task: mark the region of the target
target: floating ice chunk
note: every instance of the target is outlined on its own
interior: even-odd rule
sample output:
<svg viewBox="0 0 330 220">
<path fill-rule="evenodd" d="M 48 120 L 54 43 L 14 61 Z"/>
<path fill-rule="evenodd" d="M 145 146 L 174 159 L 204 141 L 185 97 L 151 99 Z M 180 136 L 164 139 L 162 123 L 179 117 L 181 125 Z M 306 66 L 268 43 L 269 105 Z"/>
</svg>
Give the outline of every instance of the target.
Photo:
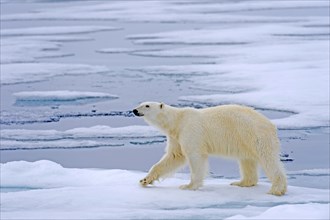
<svg viewBox="0 0 330 220">
<path fill-rule="evenodd" d="M 142 50 L 134 51 L 129 54 L 134 55 L 141 56 L 160 57 L 185 57 L 183 58 L 189 57 L 210 58 L 215 58 L 219 56 L 219 50 L 215 49 L 218 47 L 212 46 L 206 46 L 202 47 L 192 47 L 176 48 L 161 50 Z"/>
<path fill-rule="evenodd" d="M 85 41 L 90 41 L 94 39 L 91 37 L 84 36 L 78 35 L 37 35 L 35 36 L 27 36 L 16 38 L 4 38 L 6 39 L 10 39 L 10 40 L 14 39 L 19 40 L 17 39 L 28 40 L 38 40 L 54 42 L 66 42 Z"/>
<path fill-rule="evenodd" d="M 199 65 L 201 64 L 197 64 L 195 65 L 189 65 L 163 66 L 153 66 L 138 68 L 131 68 L 128 70 L 139 71 L 148 74 L 155 75 L 174 76 L 178 77 L 197 76 L 202 76 L 216 74 L 223 74 L 222 70 L 221 69 L 216 67 L 217 66 L 213 64 L 207 65 L 208 64 Z"/>
<path fill-rule="evenodd" d="M 204 88 L 210 88 L 218 86 L 223 87 L 234 85 L 243 88 L 254 86 L 254 90 L 246 92 L 240 93 L 219 94 L 199 96 L 188 96 L 182 97 L 179 99 L 191 102 L 200 102 L 216 104 L 237 103 L 254 106 L 255 107 L 289 111 L 297 113 L 285 118 L 272 120 L 280 128 L 305 128 L 312 127 L 329 126 L 329 122 L 328 118 L 329 114 L 329 93 L 324 91 L 328 91 L 329 78 L 327 66 L 328 61 L 323 61 L 318 63 L 316 62 L 310 66 L 306 63 L 299 68 L 283 70 L 279 71 L 276 63 L 267 65 L 270 71 L 261 72 L 252 66 L 244 68 L 240 66 L 241 70 L 232 72 L 230 74 L 207 77 L 207 79 L 201 77 L 193 79 L 202 84 Z M 245 69 L 250 71 L 245 73 Z"/>
<path fill-rule="evenodd" d="M 16 103 L 23 104 L 27 102 L 31 102 L 39 104 L 45 103 L 51 104 L 55 102 L 58 103 L 66 102 L 70 101 L 71 104 L 75 104 L 75 102 L 78 102 L 82 100 L 87 100 L 92 101 L 90 100 L 109 99 L 114 99 L 118 98 L 118 96 L 106 93 L 96 92 L 90 92 L 72 91 L 68 91 L 64 90 L 62 91 L 27 91 L 15 93 L 13 94 L 16 98 Z"/>
<path fill-rule="evenodd" d="M 105 49 L 100 49 L 96 50 L 96 52 L 103 53 L 130 53 L 135 51 L 134 49 L 128 48 L 103 48 Z"/>
<path fill-rule="evenodd" d="M 255 45 L 254 48 L 247 45 L 238 49 L 228 50 L 233 57 L 220 56 L 220 51 L 218 60 L 222 63 L 213 65 L 214 71 L 210 71 L 212 65 L 205 65 L 205 72 L 209 71 L 212 73 L 218 71 L 226 74 L 213 74 L 207 77 L 195 76 L 189 79 L 193 81 L 192 87 L 196 88 L 213 90 L 221 92 L 221 94 L 199 96 L 181 97 L 180 100 L 212 104 L 238 103 L 263 108 L 291 111 L 297 113 L 286 118 L 273 120 L 281 128 L 301 128 L 329 126 L 329 69 L 328 65 L 329 55 L 329 41 L 320 40 L 318 41 L 287 43 L 279 44 L 275 46 L 271 44 L 263 45 Z M 199 65 L 197 71 L 202 71 L 204 65 Z M 193 67 L 188 67 L 189 71 L 193 71 Z M 175 71 L 179 73 L 182 67 Z M 308 54 L 303 52 L 308 50 Z"/>
<path fill-rule="evenodd" d="M 108 68 L 104 66 L 98 66 L 83 64 L 71 64 L 49 63 L 18 63 L 16 64 L 5 64 L 0 66 L 1 70 L 1 84 L 11 84 L 33 82 L 40 81 L 44 81 L 52 77 L 64 75 L 69 75 L 90 74 L 110 72 Z"/>
<path fill-rule="evenodd" d="M 1 64 L 14 63 L 32 62 L 36 62 L 40 58 L 60 57 L 73 55 L 70 53 L 64 53 L 59 51 L 62 45 L 60 42 L 80 41 L 84 41 L 91 40 L 91 38 L 78 36 L 65 36 L 58 35 L 54 36 L 35 36 L 8 38 L 2 38 L 0 43 L 1 49 Z"/>
<path fill-rule="evenodd" d="M 149 137 L 156 137 L 163 136 L 158 130 L 152 127 L 148 126 L 139 126 L 135 125 L 133 126 L 121 127 L 113 128 L 115 127 L 103 126 L 96 126 L 89 128 L 77 128 L 69 130 L 68 129 L 65 133 L 69 134 L 75 137 L 85 137 L 96 136 L 109 137 L 128 138 Z"/>
<path fill-rule="evenodd" d="M 50 130 L 35 130 L 13 129 L 5 129 L 1 130 L 1 150 L 35 149 L 74 148 L 85 148 L 115 146 L 124 146 L 127 141 L 139 144 L 149 144 L 154 141 L 160 142 L 165 142 L 164 136 L 155 129 L 149 126 L 131 126 L 114 128 L 106 126 L 96 126 L 88 128 L 77 128 L 64 131 Z"/>
<path fill-rule="evenodd" d="M 98 141 L 92 140 L 62 140 L 42 141 L 36 142 L 35 140 L 25 141 L 5 140 L 1 140 L 1 145 L 0 150 L 24 150 L 45 149 L 64 149 L 85 148 L 110 147 L 115 147 L 124 146 L 124 144 L 119 142 L 115 143 L 109 143 L 108 141 L 96 140 Z"/>
<path fill-rule="evenodd" d="M 289 170 L 288 175 L 295 175 L 312 176 L 330 176 L 330 169 L 308 169 L 310 170 L 306 170 L 290 171 Z"/>
<path fill-rule="evenodd" d="M 11 63 L 26 62 L 35 62 L 37 58 L 44 57 L 56 57 L 68 55 L 58 51 L 60 47 L 60 43 L 43 41 L 32 39 L 15 39 L 17 38 L 11 39 L 5 38 L 1 40 L 1 64 Z"/>
<path fill-rule="evenodd" d="M 151 137 L 156 137 L 163 136 L 157 130 L 149 126 L 138 126 L 116 127 L 118 128 L 112 127 L 100 125 L 86 128 L 76 128 L 64 131 L 50 130 L 36 130 L 14 129 L 1 129 L 1 138 L 11 140 L 23 140 L 21 141 L 32 140 L 47 141 L 52 140 L 70 138 L 70 139 L 89 138 L 128 138 Z"/>
<path fill-rule="evenodd" d="M 26 162 L 22 161 L 1 164 L 1 188 L 35 188 L 35 190 L 1 193 L 1 216 L 7 219 L 12 218 L 55 219 L 79 219 L 83 218 L 112 219 L 126 219 L 139 218 L 144 219 L 148 218 L 155 219 L 165 217 L 173 219 L 178 219 L 184 217 L 188 219 L 198 218 L 203 219 L 222 219 L 234 216 L 239 218 L 259 216 L 284 218 L 296 216 L 303 217 L 303 212 L 309 212 L 304 216 L 329 218 L 329 190 L 306 188 L 289 186 L 287 195 L 280 197 L 271 196 L 266 194 L 270 187 L 269 183 L 260 182 L 257 186 L 248 188 L 231 186 L 229 184 L 232 180 L 224 179 L 206 178 L 204 187 L 196 191 L 187 191 L 178 189 L 179 185 L 187 183 L 189 179 L 189 174 L 178 174 L 150 187 L 144 188 L 139 186 L 138 181 L 146 175 L 146 173 L 123 170 L 69 169 L 49 161 Z"/>
<path fill-rule="evenodd" d="M 122 29 L 117 27 L 101 26 L 53 26 L 51 27 L 34 27 L 24 28 L 2 29 L 1 34 L 1 36 L 23 36 L 44 35 L 57 35 L 72 34 L 93 33 L 91 32 L 108 31 L 118 30 Z"/>
<path fill-rule="evenodd" d="M 211 28 L 203 29 L 185 30 L 165 32 L 150 34 L 146 34 L 132 35 L 127 37 L 128 39 L 132 39 L 134 43 L 141 44 L 182 44 L 205 45 L 242 45 L 254 42 L 260 43 L 260 41 L 268 40 L 282 36 L 312 36 L 320 35 L 329 36 L 329 29 L 326 27 L 317 27 L 301 26 L 289 24 L 250 24 L 250 25 L 231 27 L 225 26 L 221 28 Z M 322 20 L 318 20 L 319 23 L 322 23 Z"/>
<path fill-rule="evenodd" d="M 2 110 L 0 116 L 0 123 L 8 125 L 14 124 L 18 124 L 22 125 L 23 124 L 44 123 L 57 122 L 61 120 L 61 119 L 70 118 L 95 117 L 106 117 L 113 116 L 128 117 L 132 117 L 135 115 L 130 111 L 76 111 L 74 112 L 70 111 L 60 112 L 53 110 L 40 110 L 36 109 L 30 110 L 26 108 L 24 110 L 20 110 L 12 111 Z"/>
</svg>

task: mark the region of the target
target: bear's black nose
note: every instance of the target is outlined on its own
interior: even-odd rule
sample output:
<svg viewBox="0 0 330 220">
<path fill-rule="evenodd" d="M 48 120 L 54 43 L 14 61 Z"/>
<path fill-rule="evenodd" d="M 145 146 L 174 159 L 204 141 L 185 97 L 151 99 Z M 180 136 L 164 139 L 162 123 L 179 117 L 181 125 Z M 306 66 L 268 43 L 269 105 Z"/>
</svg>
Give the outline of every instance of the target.
<svg viewBox="0 0 330 220">
<path fill-rule="evenodd" d="M 136 109 L 133 110 L 134 115 L 138 116 L 138 110 Z"/>
</svg>

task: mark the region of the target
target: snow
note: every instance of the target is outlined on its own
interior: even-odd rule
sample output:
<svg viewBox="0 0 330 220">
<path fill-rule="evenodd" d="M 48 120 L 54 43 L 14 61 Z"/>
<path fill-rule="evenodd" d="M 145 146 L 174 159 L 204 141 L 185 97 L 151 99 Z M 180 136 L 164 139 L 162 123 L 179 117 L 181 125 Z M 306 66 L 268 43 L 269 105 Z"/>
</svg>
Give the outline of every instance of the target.
<svg viewBox="0 0 330 220">
<path fill-rule="evenodd" d="M 320 204 L 310 203 L 312 204 L 308 204 L 286 205 L 282 205 L 271 208 L 259 215 L 251 217 L 245 217 L 241 215 L 232 216 L 232 217 L 226 219 L 229 219 L 263 219 L 261 220 L 270 219 L 274 219 L 274 216 L 279 219 L 285 219 L 289 220 L 292 219 L 294 220 L 299 219 L 303 220 L 304 219 L 329 219 L 329 204 Z"/>
<path fill-rule="evenodd" d="M 26 91 L 14 93 L 13 94 L 16 98 L 17 101 L 36 101 L 40 102 L 47 101 L 72 101 L 84 99 L 97 99 L 101 98 L 106 99 L 113 99 L 118 98 L 118 96 L 107 93 L 96 92 L 74 91 L 64 90 L 60 90 L 58 91 Z"/>
<path fill-rule="evenodd" d="M 1 84 L 7 85 L 10 84 L 25 83 L 29 82 L 44 81 L 56 76 L 71 75 L 88 74 L 92 74 L 109 72 L 108 68 L 104 66 L 99 66 L 83 64 L 75 64 L 53 63 L 17 63 L 13 64 L 5 64 L 1 65 Z"/>
<path fill-rule="evenodd" d="M 116 27 L 102 26 L 54 26 L 50 27 L 42 27 L 20 28 L 4 29 L 0 32 L 2 37 L 9 36 L 28 36 L 39 35 L 37 36 L 44 35 L 56 35 L 79 34 L 95 32 L 104 31 L 108 31 L 119 30 L 121 29 Z"/>
<path fill-rule="evenodd" d="M 140 126 L 112 127 L 97 125 L 99 126 L 76 128 L 63 131 L 53 130 L 38 130 L 16 129 L 1 129 L 1 150 L 35 149 L 50 149 L 59 148 L 63 149 L 76 148 L 88 148 L 103 147 L 124 146 L 129 143 L 134 144 L 149 144 L 155 141 L 160 141 L 164 142 L 164 136 L 160 134 L 157 130 L 149 126 Z"/>
<path fill-rule="evenodd" d="M 228 185 L 232 180 L 225 179 L 207 178 L 204 187 L 196 191 L 187 191 L 178 189 L 178 186 L 189 182 L 189 175 L 181 173 L 146 188 L 140 187 L 138 181 L 147 174 L 139 171 L 115 170 L 76 169 L 65 168 L 51 161 L 39 161 L 33 162 L 18 161 L 1 164 L 1 188 L 5 192 L 1 192 L 1 210 L 2 218 L 9 219 L 23 218 L 28 219 L 109 219 L 129 219 L 133 218 L 146 219 L 161 219 L 165 217 L 171 219 L 210 219 L 255 217 L 261 219 L 274 219 L 283 218 L 292 219 L 296 216 L 313 219 L 329 219 L 329 190 L 306 188 L 289 186 L 287 195 L 278 197 L 267 194 L 270 184 L 261 181 L 256 187 L 248 188 L 240 188 Z"/>
</svg>

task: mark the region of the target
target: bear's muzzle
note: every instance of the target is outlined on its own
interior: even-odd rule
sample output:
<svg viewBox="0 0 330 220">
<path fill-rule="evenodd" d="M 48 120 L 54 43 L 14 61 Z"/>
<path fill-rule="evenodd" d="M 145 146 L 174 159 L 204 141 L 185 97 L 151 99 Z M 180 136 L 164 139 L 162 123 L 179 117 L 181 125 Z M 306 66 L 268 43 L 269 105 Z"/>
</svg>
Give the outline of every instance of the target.
<svg viewBox="0 0 330 220">
<path fill-rule="evenodd" d="M 144 115 L 140 113 L 139 113 L 137 109 L 134 109 L 133 112 L 135 116 L 139 116 L 140 117 Z"/>
</svg>

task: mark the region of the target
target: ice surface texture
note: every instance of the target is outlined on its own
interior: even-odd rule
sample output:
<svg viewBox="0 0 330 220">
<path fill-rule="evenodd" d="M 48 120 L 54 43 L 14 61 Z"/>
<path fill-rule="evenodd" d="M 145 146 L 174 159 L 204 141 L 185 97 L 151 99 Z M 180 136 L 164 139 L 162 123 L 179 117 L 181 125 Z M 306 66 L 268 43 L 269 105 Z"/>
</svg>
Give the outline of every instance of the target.
<svg viewBox="0 0 330 220">
<path fill-rule="evenodd" d="M 242 27 L 235 27 L 189 30 L 130 36 L 136 43 L 145 44 L 169 44 L 174 45 L 181 44 L 186 45 L 193 44 L 193 46 L 184 46 L 161 50 L 143 51 L 133 52 L 132 54 L 145 56 L 174 57 L 200 57 L 205 59 L 199 62 L 208 64 L 193 64 L 174 66 L 157 66 L 136 69 L 150 75 L 161 75 L 184 78 L 192 82 L 191 88 L 209 91 L 214 91 L 212 95 L 182 96 L 179 100 L 194 103 L 205 103 L 215 105 L 219 104 L 236 103 L 258 107 L 296 113 L 286 118 L 273 120 L 278 127 L 284 129 L 298 129 L 329 126 L 329 56 L 329 31 L 327 26 L 317 25 L 327 23 L 324 19 L 317 18 L 295 24 L 255 24 Z M 243 45 L 237 45 L 240 41 Z M 207 44 L 216 44 L 211 46 Z"/>
<path fill-rule="evenodd" d="M 1 130 L 1 146 L 0 150 L 37 149 L 50 149 L 59 148 L 63 149 L 76 148 L 110 147 L 120 146 L 124 146 L 129 143 L 134 144 L 142 144 L 146 142 L 149 144 L 155 141 L 165 141 L 165 137 L 162 135 L 155 129 L 148 126 L 131 126 L 115 128 L 107 126 L 99 126 L 101 125 L 88 128 L 76 128 L 64 131 L 50 130 L 35 130 L 13 129 L 5 129 Z"/>
<path fill-rule="evenodd" d="M 1 35 L 2 36 L 28 36 L 39 35 L 37 36 L 44 35 L 57 35 L 78 34 L 95 32 L 104 31 L 118 30 L 121 29 L 116 27 L 100 26 L 57 26 L 53 27 L 40 27 L 26 28 L 10 29 L 6 29 L 2 30 Z"/>
<path fill-rule="evenodd" d="M 50 105 L 54 106 L 55 105 L 68 104 L 66 105 L 83 104 L 89 102 L 105 100 L 117 99 L 118 96 L 106 93 L 96 92 L 88 92 L 61 90 L 57 91 L 28 91 L 18 92 L 13 94 L 16 98 L 16 105 L 24 106 L 25 105 L 29 106 Z"/>
<path fill-rule="evenodd" d="M 295 217 L 314 219 L 329 219 L 329 190 L 306 188 L 289 186 L 288 194 L 282 197 L 277 197 L 267 194 L 269 183 L 261 182 L 256 187 L 246 188 L 239 188 L 228 184 L 233 180 L 207 178 L 204 187 L 196 191 L 184 191 L 177 188 L 189 180 L 188 174 L 180 174 L 147 188 L 140 187 L 137 180 L 141 179 L 146 173 L 123 170 L 68 169 L 50 161 L 25 162 L 20 161 L 1 164 L 1 188 L 9 190 L 22 190 L 18 192 L 1 192 L 1 212 L 2 218 L 47 219 L 124 219 L 140 218 L 145 219 L 161 219 L 165 217 L 169 219 L 218 219 L 231 217 L 235 219 L 249 217 L 263 219 L 298 219 Z"/>
<path fill-rule="evenodd" d="M 77 64 L 43 63 L 17 63 L 13 64 L 7 64 L 1 65 L 1 84 L 5 85 L 12 84 L 22 83 L 43 81 L 56 76 L 88 74 L 103 73 L 109 72 L 108 68 L 104 66 L 99 66 L 83 64 Z"/>
</svg>

